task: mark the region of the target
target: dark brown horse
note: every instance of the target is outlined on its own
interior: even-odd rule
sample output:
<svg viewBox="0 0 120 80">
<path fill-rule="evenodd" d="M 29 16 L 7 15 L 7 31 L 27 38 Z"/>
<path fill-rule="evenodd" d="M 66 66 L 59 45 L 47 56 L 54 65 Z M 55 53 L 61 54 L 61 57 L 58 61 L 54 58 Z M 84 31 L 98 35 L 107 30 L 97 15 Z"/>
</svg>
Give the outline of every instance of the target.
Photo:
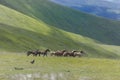
<svg viewBox="0 0 120 80">
<path fill-rule="evenodd" d="M 48 52 L 51 52 L 49 51 L 51 50 L 47 49 L 44 51 L 39 53 L 42 54 L 43 56 L 47 56 Z"/>
<path fill-rule="evenodd" d="M 36 51 L 36 55 L 35 53 L 36 57 L 38 54 L 40 57 L 41 51 L 37 50 L 39 51 Z"/>
<path fill-rule="evenodd" d="M 67 50 L 63 50 L 61 51 L 57 51 L 53 54 L 56 56 L 63 56 L 63 55 L 66 51 Z"/>
</svg>

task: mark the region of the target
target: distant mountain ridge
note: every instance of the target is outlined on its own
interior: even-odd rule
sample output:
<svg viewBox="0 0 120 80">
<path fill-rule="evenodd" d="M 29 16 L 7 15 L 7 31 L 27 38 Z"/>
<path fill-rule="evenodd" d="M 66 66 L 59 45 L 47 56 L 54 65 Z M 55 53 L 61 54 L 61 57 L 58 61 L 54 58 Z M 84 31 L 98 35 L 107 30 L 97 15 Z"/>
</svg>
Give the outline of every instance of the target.
<svg viewBox="0 0 120 80">
<path fill-rule="evenodd" d="M 120 20 L 120 15 L 119 14 L 111 13 L 113 12 L 108 12 L 108 8 L 103 7 L 89 6 L 86 5 L 84 6 L 79 7 L 75 6 L 71 6 L 71 8 L 85 12 L 99 16 L 111 19 L 116 20 Z"/>
<path fill-rule="evenodd" d="M 75 1 L 71 0 L 50 0 L 56 3 L 61 4 L 65 6 L 71 7 L 71 8 L 75 9 L 89 13 L 91 13 L 91 14 L 107 18 L 109 19 L 120 20 L 120 8 L 119 3 L 120 5 L 120 0 L 114 1 L 116 0 L 110 1 L 112 0 L 91 0 L 93 1 L 87 0 L 73 0 Z"/>
</svg>

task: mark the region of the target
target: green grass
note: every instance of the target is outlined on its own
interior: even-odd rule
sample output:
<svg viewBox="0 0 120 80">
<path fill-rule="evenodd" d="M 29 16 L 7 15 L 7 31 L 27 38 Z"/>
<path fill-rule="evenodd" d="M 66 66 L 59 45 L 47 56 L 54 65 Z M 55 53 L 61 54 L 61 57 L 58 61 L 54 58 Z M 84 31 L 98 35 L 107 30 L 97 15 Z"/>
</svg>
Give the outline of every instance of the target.
<svg viewBox="0 0 120 80">
<path fill-rule="evenodd" d="M 120 36 L 120 26 L 119 28 L 120 23 L 115 21 L 112 21 L 97 17 L 87 14 L 76 11 L 66 7 L 61 6 L 46 0 L 0 0 L 0 80 L 19 80 L 17 79 L 25 80 L 51 80 L 88 80 L 119 80 L 120 70 L 119 71 L 120 62 L 119 58 L 120 58 L 120 45 L 119 41 L 120 39 L 119 34 Z M 84 57 L 80 58 L 64 57 L 35 57 L 31 56 L 27 57 L 25 53 L 29 50 L 37 50 L 35 49 L 45 50 L 46 48 L 50 48 L 50 50 L 61 50 L 66 49 L 70 51 L 73 50 L 83 50 L 87 53 Z M 35 64 L 30 64 L 31 59 L 32 60 L 35 59 Z M 16 67 L 24 70 L 15 70 L 14 66 L 15 67 Z M 104 59 L 106 58 L 111 58 L 109 59 Z"/>
<path fill-rule="evenodd" d="M 52 56 L 44 57 L 35 57 L 31 56 L 27 57 L 25 54 L 25 53 L 21 55 L 22 54 L 10 53 L 11 54 L 5 53 L 1 53 L 0 60 L 1 65 L 0 68 L 0 80 L 17 80 L 21 79 L 24 80 L 26 79 L 22 78 L 24 75 L 26 78 L 31 78 L 26 75 L 32 75 L 31 79 L 32 78 L 35 78 L 32 80 L 47 80 L 51 79 L 51 76 L 58 78 L 57 80 L 61 80 L 59 79 L 66 80 L 66 79 L 73 80 L 85 79 L 90 80 L 88 79 L 97 80 L 119 80 L 120 70 L 119 71 L 120 62 L 119 60 L 105 59 L 89 58 L 81 57 L 81 58 L 59 57 L 50 57 Z M 23 68 L 23 70 L 15 70 L 14 67 L 21 68 Z M 35 63 L 33 64 L 30 63 L 31 59 L 32 60 L 35 59 Z M 35 75 L 35 74 L 39 76 L 37 78 Z M 23 75 L 21 78 L 20 74 L 21 75 Z M 47 75 L 47 78 L 44 76 Z M 62 77 L 59 76 L 61 75 Z"/>
<path fill-rule="evenodd" d="M 82 50 L 86 51 L 88 55 L 86 56 L 90 57 L 109 58 L 119 58 L 120 56 L 120 50 L 119 52 L 120 47 L 119 46 L 111 45 L 104 44 L 99 41 L 90 38 L 85 36 L 85 35 L 76 34 L 74 33 L 68 32 L 69 30 L 64 31 L 65 29 L 63 30 L 59 29 L 61 25 L 61 29 L 63 27 L 67 29 L 74 30 L 76 31 L 76 29 L 72 27 L 74 26 L 72 25 L 77 26 L 78 30 L 81 26 L 82 27 L 79 22 L 81 18 L 77 15 L 79 14 L 81 15 L 82 14 L 82 17 L 86 18 L 89 17 L 97 19 L 97 18 L 83 13 L 81 13 L 65 7 L 59 6 L 46 0 L 39 0 L 41 1 L 36 0 L 33 2 L 30 0 L 22 0 L 18 1 L 10 0 L 1 0 L 0 3 L 1 3 L 0 8 L 0 51 L 15 52 L 24 52 L 30 50 L 34 50 L 38 49 L 42 50 L 48 48 L 49 48 L 52 50 L 60 50 L 64 49 L 71 50 Z M 118 25 L 117 22 L 114 22 L 110 21 L 110 24 L 115 23 Z M 96 31 L 95 35 L 96 34 L 98 37 L 96 29 L 93 31 Z M 52 7 L 56 8 L 54 10 L 50 10 L 54 8 Z M 68 20 L 73 20 L 70 22 L 66 20 Z M 119 30 L 118 26 L 116 29 L 117 30 Z M 67 10 L 67 13 L 63 11 Z M 88 27 L 88 29 L 91 33 L 91 31 Z M 84 30 L 79 32 L 83 32 L 84 34 Z M 105 41 L 111 41 L 106 39 Z M 19 5 L 17 5 L 21 3 L 23 4 Z M 59 22 L 59 21 L 63 21 L 64 22 Z M 62 17 L 59 15 L 63 15 Z M 59 26 L 59 28 L 55 28 Z M 113 28 L 109 28 L 114 30 Z M 119 39 L 114 38 L 117 40 Z M 67 16 L 69 17 L 64 17 Z M 93 29 L 95 28 L 90 28 Z M 39 7 L 38 5 L 39 3 Z M 51 4 L 51 8 L 50 6 Z M 71 13 L 71 17 L 70 15 Z M 79 23 L 79 27 L 78 25 Z"/>
<path fill-rule="evenodd" d="M 18 0 L 20 1 L 12 0 L 1 0 L 0 3 L 4 5 L 22 13 L 36 19 L 41 21 L 41 20 L 48 25 L 54 26 L 55 27 L 60 28 L 67 31 L 79 34 L 96 40 L 102 43 L 110 45 L 120 45 L 120 27 L 120 23 L 119 21 L 115 21 L 109 20 L 102 18 L 94 16 L 81 12 L 75 10 L 62 6 L 59 5 L 49 1 L 49 0 Z M 22 5 L 19 5 L 20 4 Z"/>
</svg>

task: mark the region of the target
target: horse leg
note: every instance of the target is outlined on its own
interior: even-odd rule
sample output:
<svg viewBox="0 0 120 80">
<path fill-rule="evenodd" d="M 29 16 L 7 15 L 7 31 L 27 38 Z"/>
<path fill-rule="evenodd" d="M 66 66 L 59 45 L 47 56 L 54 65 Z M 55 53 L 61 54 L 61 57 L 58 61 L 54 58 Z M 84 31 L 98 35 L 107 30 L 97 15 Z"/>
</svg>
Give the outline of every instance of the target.
<svg viewBox="0 0 120 80">
<path fill-rule="evenodd" d="M 47 54 L 45 53 L 42 55 L 47 56 Z"/>
<path fill-rule="evenodd" d="M 45 55 L 47 56 L 47 52 Z"/>
<path fill-rule="evenodd" d="M 40 57 L 40 52 L 39 55 Z"/>
<path fill-rule="evenodd" d="M 45 55 L 44 52 L 43 54 L 42 52 L 44 58 Z"/>
</svg>

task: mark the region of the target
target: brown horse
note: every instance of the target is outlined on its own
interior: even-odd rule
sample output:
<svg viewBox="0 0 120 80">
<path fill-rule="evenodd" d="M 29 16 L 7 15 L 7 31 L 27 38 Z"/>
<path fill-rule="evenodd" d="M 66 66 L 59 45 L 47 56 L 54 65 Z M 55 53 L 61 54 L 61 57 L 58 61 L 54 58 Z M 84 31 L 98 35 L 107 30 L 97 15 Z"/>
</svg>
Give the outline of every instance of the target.
<svg viewBox="0 0 120 80">
<path fill-rule="evenodd" d="M 66 57 L 68 57 L 70 53 L 71 52 L 64 52 L 63 56 Z"/>
<path fill-rule="evenodd" d="M 65 57 L 70 56 L 75 57 L 75 52 L 78 52 L 74 50 L 75 51 L 70 52 L 66 52 L 62 55 Z"/>
<path fill-rule="evenodd" d="M 51 50 L 47 49 L 44 51 L 39 53 L 42 54 L 43 56 L 47 56 L 48 52 L 51 52 L 49 51 Z"/>
<path fill-rule="evenodd" d="M 66 50 L 61 50 L 63 51 L 57 51 L 53 54 L 56 56 L 63 56 L 64 52 L 66 52 Z"/>
<path fill-rule="evenodd" d="M 78 52 L 74 50 L 71 52 L 67 54 L 70 56 L 75 57 L 75 52 Z"/>
</svg>

